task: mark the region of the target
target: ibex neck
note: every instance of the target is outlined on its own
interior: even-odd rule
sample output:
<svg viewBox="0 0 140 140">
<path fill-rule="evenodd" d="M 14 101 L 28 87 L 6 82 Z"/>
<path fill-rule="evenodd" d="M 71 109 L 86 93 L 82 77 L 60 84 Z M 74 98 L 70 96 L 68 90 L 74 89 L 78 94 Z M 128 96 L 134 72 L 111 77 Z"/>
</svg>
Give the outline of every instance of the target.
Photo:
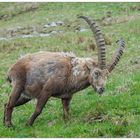
<svg viewBox="0 0 140 140">
<path fill-rule="evenodd" d="M 74 58 L 71 61 L 72 68 L 71 71 L 70 85 L 68 86 L 70 86 L 69 89 L 71 91 L 68 91 L 74 93 L 83 89 L 84 89 L 90 85 L 89 82 L 88 78 L 89 74 L 89 71 L 86 65 L 87 60 L 88 61 L 92 61 L 92 59 L 90 58 L 76 58 L 78 57 Z"/>
</svg>

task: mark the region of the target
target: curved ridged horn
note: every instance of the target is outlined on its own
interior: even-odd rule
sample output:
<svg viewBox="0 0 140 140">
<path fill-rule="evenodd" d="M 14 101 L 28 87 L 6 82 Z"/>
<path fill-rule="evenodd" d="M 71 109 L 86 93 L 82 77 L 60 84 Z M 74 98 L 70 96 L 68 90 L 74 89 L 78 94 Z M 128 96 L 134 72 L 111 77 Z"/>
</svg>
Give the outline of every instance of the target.
<svg viewBox="0 0 140 140">
<path fill-rule="evenodd" d="M 98 67 L 102 69 L 105 69 L 106 67 L 106 56 L 105 47 L 105 43 L 104 38 L 99 27 L 94 20 L 92 20 L 85 16 L 80 16 L 77 18 L 83 18 L 89 25 L 95 37 L 96 42 L 98 49 Z"/>
<path fill-rule="evenodd" d="M 109 72 L 111 72 L 119 61 L 124 51 L 125 45 L 125 43 L 123 39 L 120 39 L 115 42 L 119 45 L 119 47 L 115 53 L 113 57 L 113 61 L 112 61 L 110 65 L 109 63 L 109 66 L 107 68 Z"/>
</svg>

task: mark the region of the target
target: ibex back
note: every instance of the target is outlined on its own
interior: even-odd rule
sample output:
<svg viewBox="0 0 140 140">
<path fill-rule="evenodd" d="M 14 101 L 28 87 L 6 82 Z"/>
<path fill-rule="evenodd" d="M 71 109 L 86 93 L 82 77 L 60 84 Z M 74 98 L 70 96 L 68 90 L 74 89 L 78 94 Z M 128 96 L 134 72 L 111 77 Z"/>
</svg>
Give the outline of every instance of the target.
<svg viewBox="0 0 140 140">
<path fill-rule="evenodd" d="M 92 31 L 95 36 L 96 43 L 98 48 L 98 61 L 91 58 L 77 58 L 74 54 L 70 53 L 48 52 L 40 52 L 32 54 L 29 54 L 18 60 L 16 64 L 11 67 L 8 73 L 8 80 L 10 81 L 13 88 L 9 100 L 5 105 L 4 118 L 4 123 L 7 127 L 12 126 L 11 119 L 13 108 L 26 103 L 35 97 L 37 100 L 37 104 L 34 112 L 31 117 L 27 122 L 27 125 L 32 125 L 37 117 L 41 112 L 46 103 L 50 97 L 59 97 L 62 101 L 64 113 L 64 118 L 67 118 L 69 114 L 69 105 L 73 95 L 76 92 L 86 88 L 91 85 L 94 89 L 94 90 L 100 94 L 104 93 L 105 87 L 105 83 L 109 73 L 114 69 L 114 67 L 118 62 L 122 54 L 125 45 L 123 40 L 118 40 L 119 48 L 115 54 L 111 63 L 106 66 L 105 47 L 105 42 L 102 34 L 99 28 L 95 22 L 87 17 L 83 16 L 79 17 L 82 18 L 89 24 Z"/>
</svg>

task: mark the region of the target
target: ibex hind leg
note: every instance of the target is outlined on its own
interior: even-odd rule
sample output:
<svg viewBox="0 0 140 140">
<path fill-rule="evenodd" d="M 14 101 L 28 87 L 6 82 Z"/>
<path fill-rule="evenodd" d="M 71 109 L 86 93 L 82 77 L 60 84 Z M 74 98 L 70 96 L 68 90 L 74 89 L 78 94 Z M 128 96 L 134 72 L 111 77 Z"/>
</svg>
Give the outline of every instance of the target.
<svg viewBox="0 0 140 140">
<path fill-rule="evenodd" d="M 26 125 L 28 126 L 32 126 L 35 120 L 41 113 L 44 107 L 51 95 L 51 94 L 48 93 L 44 90 L 42 90 L 40 94 L 41 95 L 37 100 L 37 104 L 34 112 L 30 118 L 27 122 Z"/>
<path fill-rule="evenodd" d="M 26 98 L 22 96 L 20 96 L 20 97 L 16 103 L 14 107 L 17 107 L 21 105 L 25 104 L 31 100 L 31 99 Z M 4 113 L 3 124 L 5 124 L 5 117 L 6 107 L 7 103 L 5 104 L 4 105 Z"/>
<path fill-rule="evenodd" d="M 13 109 L 15 106 L 23 90 L 23 88 L 22 84 L 18 81 L 13 85 L 13 88 L 11 94 L 9 98 L 9 100 L 7 104 L 5 104 L 4 111 L 4 120 L 3 121 L 5 126 L 10 127 L 12 126 L 12 122 L 11 121 Z"/>
<path fill-rule="evenodd" d="M 27 97 L 20 96 L 20 97 L 16 103 L 14 107 L 17 107 L 21 105 L 25 104 L 31 100 L 32 99 L 25 98 Z M 5 110 L 7 103 L 5 103 L 4 106 L 4 113 L 5 115 Z M 3 123 L 5 123 L 5 116 L 4 114 Z"/>
</svg>

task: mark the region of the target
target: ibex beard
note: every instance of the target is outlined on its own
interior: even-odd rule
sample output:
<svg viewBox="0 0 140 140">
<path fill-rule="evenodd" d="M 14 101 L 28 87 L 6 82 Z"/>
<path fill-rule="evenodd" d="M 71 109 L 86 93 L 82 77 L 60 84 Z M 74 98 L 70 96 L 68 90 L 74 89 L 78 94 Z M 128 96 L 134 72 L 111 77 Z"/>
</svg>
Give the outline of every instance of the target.
<svg viewBox="0 0 140 140">
<path fill-rule="evenodd" d="M 9 127 L 13 125 L 11 121 L 12 116 L 13 108 L 24 104 L 30 101 L 31 99 L 36 98 L 37 100 L 37 104 L 34 112 L 30 118 L 27 122 L 27 125 L 31 126 L 34 122 L 37 117 L 41 113 L 43 108 L 47 102 L 50 97 L 56 97 L 62 100 L 64 115 L 64 119 L 68 118 L 69 114 L 69 105 L 73 95 L 76 92 L 86 88 L 91 85 L 94 89 L 94 90 L 100 94 L 104 93 L 105 87 L 105 83 L 109 73 L 113 70 L 115 66 L 118 62 L 123 52 L 124 46 L 124 40 L 117 41 L 120 47 L 113 58 L 113 61 L 108 65 L 106 65 L 105 56 L 105 42 L 101 32 L 99 28 L 96 23 L 87 17 L 81 16 L 80 18 L 85 19 L 90 26 L 91 29 L 95 35 L 95 37 L 98 49 L 98 60 L 90 58 L 77 58 L 74 54 L 70 53 L 48 52 L 40 52 L 32 54 L 28 54 L 17 61 L 10 69 L 8 73 L 8 79 L 11 83 L 12 87 L 12 91 L 8 101 L 5 105 L 4 113 L 4 117 L 3 121 L 5 126 Z"/>
</svg>

